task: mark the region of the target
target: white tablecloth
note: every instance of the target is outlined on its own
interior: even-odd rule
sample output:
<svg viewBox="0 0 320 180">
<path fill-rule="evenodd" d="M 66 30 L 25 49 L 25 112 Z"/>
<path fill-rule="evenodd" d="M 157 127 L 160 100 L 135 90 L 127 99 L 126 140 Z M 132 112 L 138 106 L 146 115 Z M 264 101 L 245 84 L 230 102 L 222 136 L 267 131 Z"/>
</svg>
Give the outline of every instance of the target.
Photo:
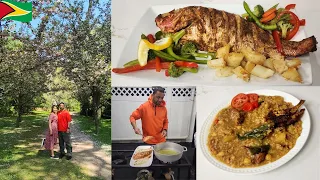
<svg viewBox="0 0 320 180">
<path fill-rule="evenodd" d="M 199 143 L 197 143 L 197 179 L 202 180 L 212 179 L 217 180 L 296 180 L 319 180 L 319 172 L 320 168 L 319 164 L 320 156 L 319 142 L 320 130 L 320 123 L 319 119 L 320 115 L 320 99 L 319 97 L 320 87 L 310 86 L 306 87 L 241 87 L 233 88 L 235 87 L 224 87 L 219 86 L 215 87 L 197 87 L 197 133 L 200 133 L 202 126 L 206 119 L 213 110 L 222 103 L 224 103 L 238 93 L 261 89 L 272 89 L 286 92 L 300 99 L 306 100 L 305 104 L 310 114 L 311 122 L 311 131 L 308 139 L 306 143 L 299 153 L 291 160 L 284 165 L 272 171 L 263 174 L 255 175 L 237 175 L 223 171 L 217 168 L 210 163 L 203 154 Z M 197 137 L 197 142 L 199 142 L 199 134 Z"/>
</svg>

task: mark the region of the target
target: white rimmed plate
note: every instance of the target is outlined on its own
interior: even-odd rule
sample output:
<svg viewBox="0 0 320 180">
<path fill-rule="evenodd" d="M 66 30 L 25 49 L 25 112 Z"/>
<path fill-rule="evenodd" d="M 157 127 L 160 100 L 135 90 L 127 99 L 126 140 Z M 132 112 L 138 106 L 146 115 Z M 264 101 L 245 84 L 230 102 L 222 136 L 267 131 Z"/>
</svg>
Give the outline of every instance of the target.
<svg viewBox="0 0 320 180">
<path fill-rule="evenodd" d="M 133 167 L 147 167 L 151 166 L 151 165 L 153 161 L 153 147 L 148 145 L 141 145 L 143 146 L 138 146 L 135 150 L 131 158 L 130 162 L 130 166 Z M 133 157 L 135 154 L 141 151 L 145 151 L 149 149 L 152 150 L 150 157 L 150 158 L 147 157 L 142 159 L 134 160 Z"/>
<path fill-rule="evenodd" d="M 311 122 L 309 113 L 306 107 L 302 104 L 301 108 L 305 108 L 305 112 L 301 119 L 303 123 L 302 124 L 302 131 L 300 136 L 297 140 L 295 145 L 288 153 L 278 160 L 268 164 L 257 167 L 247 168 L 234 168 L 227 165 L 214 158 L 211 154 L 207 146 L 207 142 L 209 131 L 215 117 L 220 110 L 230 105 L 232 98 L 230 100 L 220 105 L 215 109 L 211 113 L 202 126 L 200 134 L 200 143 L 201 149 L 204 155 L 209 162 L 215 166 L 221 169 L 232 173 L 243 174 L 258 174 L 267 172 L 275 169 L 283 165 L 289 161 L 302 149 L 308 138 L 310 131 Z M 290 94 L 281 91 L 271 90 L 255 90 L 257 91 L 244 92 L 247 93 L 256 93 L 260 95 L 277 96 L 282 96 L 286 102 L 290 102 L 294 105 L 298 104 L 300 100 Z"/>
<path fill-rule="evenodd" d="M 308 85 L 312 84 L 312 73 L 310 61 L 310 54 L 299 57 L 302 61 L 302 64 L 299 70 L 304 83 L 299 83 L 285 80 L 282 76 L 276 73 L 275 75 L 267 79 L 264 79 L 252 76 L 250 82 L 245 82 L 234 75 L 227 77 L 217 77 L 215 74 L 215 70 L 209 68 L 205 65 L 200 65 L 198 73 L 184 73 L 181 77 L 177 78 L 166 77 L 163 70 L 158 73 L 154 70 L 147 70 L 123 74 L 121 76 L 135 77 L 141 79 L 147 79 L 151 80 L 184 84 L 205 85 L 245 85 L 249 84 L 254 85 Z M 126 63 L 137 58 L 138 45 L 140 40 L 141 34 L 148 34 L 150 33 L 155 34 L 159 29 L 155 23 L 155 18 L 160 14 L 171 11 L 171 10 L 188 6 L 200 6 L 213 8 L 240 15 L 246 12 L 245 11 L 242 4 L 178 4 L 176 5 L 168 5 L 152 6 L 145 12 L 132 32 L 127 42 L 117 63 L 112 63 L 112 68 L 120 68 Z M 303 27 L 301 27 L 297 34 L 292 40 L 295 41 L 301 40 L 307 37 Z M 267 3 L 263 4 L 259 3 L 266 8 L 275 5 Z M 251 10 L 258 3 L 250 3 Z M 284 7 L 286 4 L 280 4 L 279 7 Z"/>
</svg>

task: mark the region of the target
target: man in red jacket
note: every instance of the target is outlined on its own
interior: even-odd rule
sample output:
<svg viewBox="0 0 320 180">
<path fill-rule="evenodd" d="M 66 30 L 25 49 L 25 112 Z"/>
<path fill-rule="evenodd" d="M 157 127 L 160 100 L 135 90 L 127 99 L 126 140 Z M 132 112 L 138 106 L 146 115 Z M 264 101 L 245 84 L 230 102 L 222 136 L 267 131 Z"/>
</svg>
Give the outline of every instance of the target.
<svg viewBox="0 0 320 180">
<path fill-rule="evenodd" d="M 65 109 L 65 105 L 62 101 L 59 105 L 60 110 L 58 113 L 58 133 L 60 150 L 60 154 L 59 158 L 61 159 L 62 157 L 66 155 L 66 158 L 68 160 L 70 160 L 72 157 L 72 148 L 70 134 L 70 122 L 72 121 L 70 113 Z M 66 154 L 65 153 L 64 148 L 65 150 L 65 146 L 67 150 L 67 154 Z"/>
</svg>

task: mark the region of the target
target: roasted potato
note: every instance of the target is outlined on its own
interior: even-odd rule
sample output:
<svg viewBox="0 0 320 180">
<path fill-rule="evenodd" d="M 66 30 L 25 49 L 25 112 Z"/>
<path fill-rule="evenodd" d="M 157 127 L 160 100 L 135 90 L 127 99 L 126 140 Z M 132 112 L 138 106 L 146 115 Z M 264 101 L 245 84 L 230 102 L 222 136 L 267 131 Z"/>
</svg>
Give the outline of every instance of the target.
<svg viewBox="0 0 320 180">
<path fill-rule="evenodd" d="M 285 61 L 284 62 L 284 58 L 279 58 L 277 59 L 273 59 L 273 64 L 275 71 L 279 73 L 280 74 L 281 74 L 285 71 L 289 69 L 288 68 Z"/>
<path fill-rule="evenodd" d="M 245 68 L 245 67 L 247 63 L 248 62 L 244 59 L 245 60 L 242 60 L 240 65 L 244 68 Z"/>
<path fill-rule="evenodd" d="M 286 65 L 290 68 L 290 67 L 297 68 L 302 64 L 301 60 L 297 58 L 289 60 L 284 60 L 286 61 Z"/>
<path fill-rule="evenodd" d="M 265 158 L 265 160 L 270 161 L 272 157 L 271 154 L 267 154 Z"/>
<path fill-rule="evenodd" d="M 229 44 L 225 46 L 218 49 L 217 52 L 217 56 L 216 54 L 217 58 L 224 58 L 225 56 L 225 55 L 229 54 L 229 52 L 231 47 Z"/>
<path fill-rule="evenodd" d="M 226 63 L 223 58 L 218 58 L 220 59 L 208 60 L 207 62 L 207 66 L 211 68 L 215 68 L 224 67 L 226 66 Z"/>
<path fill-rule="evenodd" d="M 264 66 L 272 70 L 275 70 L 273 63 L 273 59 L 272 58 L 268 58 L 268 60 L 267 58 L 263 65 Z"/>
<path fill-rule="evenodd" d="M 267 58 L 263 55 L 257 52 L 255 52 L 249 48 L 245 48 L 241 49 L 242 54 L 243 53 L 246 60 L 251 62 L 255 64 L 258 64 L 263 65 L 263 64 L 266 59 Z"/>
<path fill-rule="evenodd" d="M 236 67 L 234 70 L 233 68 L 233 72 L 237 77 L 242 79 L 247 82 L 250 80 L 250 76 L 248 72 L 243 68 L 240 66 Z"/>
<path fill-rule="evenodd" d="M 258 77 L 266 79 L 274 75 L 274 71 L 265 67 L 260 65 L 257 65 L 252 69 L 251 74 Z"/>
<path fill-rule="evenodd" d="M 249 60 L 246 64 L 245 68 L 244 68 L 247 72 L 251 73 L 252 70 L 255 66 L 255 64 L 250 61 Z"/>
<path fill-rule="evenodd" d="M 296 70 L 298 69 L 294 68 L 290 67 L 291 68 L 287 68 L 289 69 L 285 71 L 282 75 L 284 78 L 288 80 L 302 83 L 302 79 L 300 73 Z"/>
<path fill-rule="evenodd" d="M 228 136 L 224 136 L 223 141 L 224 142 L 229 142 L 235 139 L 237 137 L 233 135 L 226 135 Z"/>
<path fill-rule="evenodd" d="M 244 57 L 245 56 L 241 53 L 237 53 L 234 52 L 230 53 L 225 56 L 225 60 L 228 66 L 232 67 L 236 67 L 239 66 Z"/>
<path fill-rule="evenodd" d="M 286 140 L 286 133 L 284 132 L 278 132 L 280 133 L 276 133 L 275 136 L 275 142 L 279 144 L 285 144 Z"/>
<path fill-rule="evenodd" d="M 216 76 L 221 77 L 227 77 L 233 75 L 233 68 L 231 67 L 225 66 L 227 67 L 222 67 L 216 68 Z"/>
</svg>

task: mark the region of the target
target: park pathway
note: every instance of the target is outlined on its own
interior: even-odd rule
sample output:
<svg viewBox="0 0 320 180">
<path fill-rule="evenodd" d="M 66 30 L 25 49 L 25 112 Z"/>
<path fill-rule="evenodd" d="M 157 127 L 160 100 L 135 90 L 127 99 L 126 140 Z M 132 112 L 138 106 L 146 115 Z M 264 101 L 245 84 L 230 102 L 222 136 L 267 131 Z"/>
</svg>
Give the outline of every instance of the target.
<svg viewBox="0 0 320 180">
<path fill-rule="evenodd" d="M 73 115 L 74 119 L 71 125 L 71 135 L 73 150 L 72 148 L 73 154 L 72 162 L 73 162 L 83 168 L 85 173 L 90 176 L 97 176 L 101 177 L 105 179 L 111 180 L 111 156 L 108 152 L 112 151 L 110 146 L 99 146 L 97 142 L 96 142 L 88 135 L 81 131 L 79 126 L 76 121 L 76 115 Z"/>
</svg>

